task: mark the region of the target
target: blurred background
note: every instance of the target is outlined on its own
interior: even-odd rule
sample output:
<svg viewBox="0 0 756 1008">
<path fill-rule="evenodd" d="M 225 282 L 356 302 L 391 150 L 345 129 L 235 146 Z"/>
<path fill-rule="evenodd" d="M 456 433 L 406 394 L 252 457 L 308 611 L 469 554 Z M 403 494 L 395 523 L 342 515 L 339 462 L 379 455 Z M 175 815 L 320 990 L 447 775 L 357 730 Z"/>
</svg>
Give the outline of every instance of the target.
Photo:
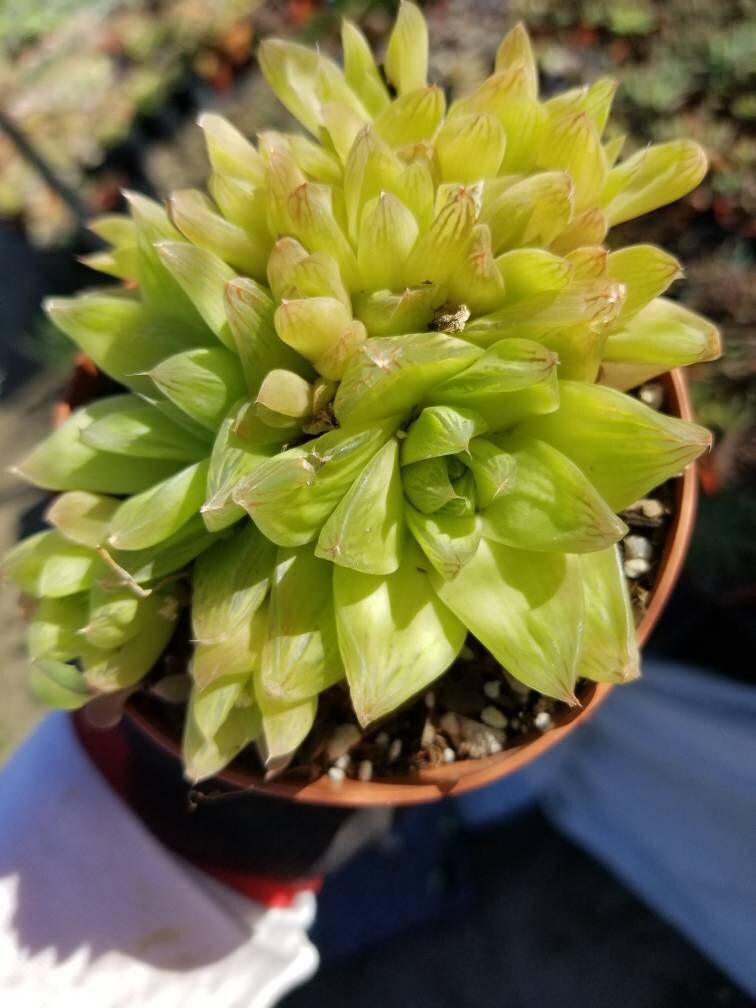
<svg viewBox="0 0 756 1008">
<path fill-rule="evenodd" d="M 317 40 L 326 51 L 337 51 L 340 18 L 347 14 L 379 48 L 393 18 L 394 4 L 380 0 L 277 0 L 0 0 L 0 461 L 0 552 L 39 524 L 43 505 L 40 496 L 3 471 L 44 433 L 71 362 L 71 348 L 44 318 L 39 305 L 44 294 L 63 294 L 107 280 L 78 264 L 75 257 L 98 249 L 97 239 L 85 230 L 89 216 L 122 208 L 121 188 L 135 188 L 163 198 L 174 188 L 202 185 L 207 169 L 202 138 L 194 124 L 199 111 L 214 108 L 251 136 L 262 126 L 292 125 L 264 86 L 253 57 L 259 38 L 275 34 Z M 701 504 L 695 535 L 681 584 L 650 645 L 655 655 L 698 664 L 723 676 L 752 681 L 756 648 L 756 220 L 756 0 L 428 0 L 424 6 L 432 39 L 431 79 L 461 91 L 488 74 L 499 39 L 520 18 L 526 23 L 538 52 L 545 94 L 609 75 L 620 80 L 611 130 L 628 135 L 624 155 L 650 142 L 689 135 L 708 149 L 712 170 L 702 186 L 684 201 L 611 231 L 611 245 L 651 240 L 683 260 L 687 276 L 671 293 L 722 326 L 726 355 L 721 361 L 689 370 L 697 418 L 715 432 L 715 449 L 700 468 Z M 585 939 L 595 943 L 609 919 L 637 952 L 639 969 L 647 945 L 667 941 L 664 983 L 628 1005 L 746 1005 L 721 977 L 614 882 L 602 875 L 598 918 L 578 921 Z M 12 590 L 0 593 L 0 764 L 43 713 L 26 688 L 23 635 Z M 510 894 L 509 940 L 517 948 L 512 922 L 527 914 L 528 886 L 570 875 L 565 898 L 576 902 L 602 871 L 553 833 Z M 348 987 L 338 984 L 295 1002 L 339 1004 Z M 534 824 L 509 836 L 509 853 L 528 850 Z M 480 864 L 495 857 L 482 840 Z M 432 949 L 415 944 L 414 956 L 433 956 Z M 426 1004 L 417 991 L 407 1003 Z M 522 969 L 533 964 L 523 951 Z"/>
</svg>

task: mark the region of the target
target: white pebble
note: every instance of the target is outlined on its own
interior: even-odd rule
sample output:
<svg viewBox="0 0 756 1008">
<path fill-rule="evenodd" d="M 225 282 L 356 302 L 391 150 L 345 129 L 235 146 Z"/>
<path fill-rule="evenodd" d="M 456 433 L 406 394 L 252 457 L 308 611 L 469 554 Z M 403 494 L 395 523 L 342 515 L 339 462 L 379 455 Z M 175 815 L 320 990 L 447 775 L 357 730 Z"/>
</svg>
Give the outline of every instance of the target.
<svg viewBox="0 0 756 1008">
<path fill-rule="evenodd" d="M 402 739 L 394 739 L 389 747 L 388 758 L 389 762 L 393 762 L 397 760 L 401 754 L 402 750 Z"/>
<path fill-rule="evenodd" d="M 623 541 L 624 552 L 627 559 L 638 559 L 651 560 L 653 553 L 652 543 L 646 537 L 638 535 L 627 535 Z"/>
<path fill-rule="evenodd" d="M 624 562 L 624 571 L 627 577 L 633 579 L 639 578 L 650 571 L 651 566 L 648 560 L 640 558 L 629 559 Z"/>
<path fill-rule="evenodd" d="M 371 760 L 362 760 L 358 766 L 357 775 L 359 780 L 363 781 L 367 781 L 371 780 L 373 772 L 373 766 Z"/>
<path fill-rule="evenodd" d="M 553 725 L 553 720 L 550 714 L 544 710 L 535 715 L 534 722 L 535 726 L 538 730 L 543 732 L 549 730 Z"/>
<path fill-rule="evenodd" d="M 426 707 L 430 709 L 435 706 L 435 695 L 433 691 L 429 691 L 425 696 L 425 703 Z"/>
<path fill-rule="evenodd" d="M 495 700 L 499 699 L 501 688 L 501 682 L 493 680 L 495 681 L 488 681 L 484 683 L 483 690 L 484 694 L 490 699 Z"/>
<path fill-rule="evenodd" d="M 335 783 L 342 783 L 345 779 L 346 775 L 344 770 L 336 766 L 329 767 L 328 774 L 329 778 Z"/>
<path fill-rule="evenodd" d="M 642 386 L 639 391 L 639 396 L 642 402 L 654 409 L 658 409 L 662 406 L 664 398 L 664 394 L 662 386 L 657 383 L 649 383 Z"/>
<path fill-rule="evenodd" d="M 502 729 L 507 726 L 508 720 L 504 714 L 496 707 L 490 705 L 481 710 L 481 720 L 490 727 L 498 729 Z"/>
<path fill-rule="evenodd" d="M 351 763 L 351 758 L 349 754 L 344 754 L 334 761 L 334 766 L 338 768 L 346 771 Z"/>
<path fill-rule="evenodd" d="M 443 759 L 444 763 L 453 763 L 456 759 L 456 755 L 453 749 L 446 747 L 443 751 Z"/>
<path fill-rule="evenodd" d="M 664 515 L 665 511 L 664 505 L 659 501 L 651 498 L 641 500 L 641 510 L 645 517 L 651 519 L 661 518 Z"/>
</svg>

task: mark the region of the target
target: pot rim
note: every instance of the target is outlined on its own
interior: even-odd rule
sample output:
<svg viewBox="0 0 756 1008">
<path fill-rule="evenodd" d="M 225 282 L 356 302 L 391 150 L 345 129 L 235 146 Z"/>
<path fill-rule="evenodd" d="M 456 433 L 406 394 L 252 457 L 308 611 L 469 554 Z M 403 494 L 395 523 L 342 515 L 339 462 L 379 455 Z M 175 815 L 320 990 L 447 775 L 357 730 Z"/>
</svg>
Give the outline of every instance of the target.
<svg viewBox="0 0 756 1008">
<path fill-rule="evenodd" d="M 494 782 L 525 767 L 560 742 L 593 714 L 614 688 L 612 684 L 597 683 L 589 691 L 581 708 L 567 714 L 564 721 L 543 735 L 489 757 L 462 760 L 421 770 L 416 774 L 360 781 L 348 778 L 336 783 L 326 773 L 313 781 L 302 782 L 290 779 L 265 780 L 263 774 L 231 764 L 212 779 L 234 791 L 247 791 L 305 803 L 347 807 L 415 805 L 435 801 L 447 796 L 456 796 Z M 674 482 L 675 510 L 646 612 L 636 630 L 639 648 L 644 646 L 661 615 L 681 572 L 692 534 L 697 502 L 696 464 L 692 462 Z M 157 747 L 180 760 L 180 742 L 140 704 L 135 695 L 126 701 L 125 715 Z M 62 402 L 56 407 L 55 420 L 59 423 L 70 413 L 72 405 L 92 397 L 90 389 L 96 371 L 88 360 L 80 357 L 76 361 L 77 371 Z M 693 420 L 685 374 L 678 367 L 660 377 L 670 401 L 670 413 L 682 419 Z"/>
</svg>

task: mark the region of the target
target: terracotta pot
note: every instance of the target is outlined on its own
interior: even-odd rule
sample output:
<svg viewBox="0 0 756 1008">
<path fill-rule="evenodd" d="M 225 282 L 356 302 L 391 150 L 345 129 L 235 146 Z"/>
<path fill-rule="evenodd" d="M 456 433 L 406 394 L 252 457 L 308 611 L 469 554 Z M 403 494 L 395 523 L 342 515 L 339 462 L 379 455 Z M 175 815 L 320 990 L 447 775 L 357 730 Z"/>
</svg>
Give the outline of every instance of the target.
<svg viewBox="0 0 756 1008">
<path fill-rule="evenodd" d="M 569 712 L 546 734 L 487 758 L 463 760 L 426 769 L 416 774 L 362 781 L 349 779 L 336 783 L 326 775 L 310 783 L 287 779 L 266 782 L 261 774 L 233 764 L 218 776 L 217 780 L 231 790 L 248 790 L 307 803 L 354 807 L 373 805 L 408 805 L 433 801 L 447 795 L 457 795 L 489 784 L 525 767 L 561 741 L 591 715 L 606 698 L 613 687 L 607 684 L 592 684 L 582 696 L 582 707 Z M 675 482 L 674 512 L 648 608 L 637 630 L 639 647 L 643 647 L 660 616 L 679 576 L 688 547 L 695 517 L 697 486 L 695 466 L 691 465 Z M 171 728 L 154 716 L 152 708 L 140 702 L 138 693 L 127 704 L 126 715 L 155 745 L 177 757 L 180 751 L 179 738 Z M 72 407 L 90 399 L 93 374 L 90 364 L 80 361 L 66 396 L 56 413 L 56 421 L 64 419 Z M 681 370 L 672 370 L 664 379 L 668 412 L 684 419 L 693 419 L 685 378 Z"/>
</svg>

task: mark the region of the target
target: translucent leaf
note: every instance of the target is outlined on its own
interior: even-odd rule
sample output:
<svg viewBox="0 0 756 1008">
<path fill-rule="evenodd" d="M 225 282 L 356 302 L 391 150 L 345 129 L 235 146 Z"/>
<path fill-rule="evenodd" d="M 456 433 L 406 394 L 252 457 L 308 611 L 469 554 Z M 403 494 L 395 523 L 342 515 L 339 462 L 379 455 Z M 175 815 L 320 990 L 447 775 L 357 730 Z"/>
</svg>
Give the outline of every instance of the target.
<svg viewBox="0 0 756 1008">
<path fill-rule="evenodd" d="M 38 486 L 52 490 L 73 490 L 97 493 L 122 494 L 137 493 L 175 472 L 180 464 L 177 460 L 143 459 L 138 466 L 124 464 L 123 456 L 96 450 L 83 443 L 80 433 L 95 421 L 109 414 L 112 408 L 108 399 L 103 399 L 75 412 L 69 419 L 35 447 L 29 456 L 13 469 L 17 474 Z"/>
<path fill-rule="evenodd" d="M 328 102 L 321 107 L 321 115 L 325 129 L 336 152 L 341 162 L 345 163 L 356 139 L 361 130 L 366 124 L 364 119 L 343 103 Z"/>
<path fill-rule="evenodd" d="M 106 496 L 80 491 L 70 491 L 56 498 L 48 509 L 45 516 L 47 522 L 57 528 L 69 541 L 93 548 L 102 544 L 106 540 L 108 527 L 113 515 L 120 504 L 119 500 Z"/>
<path fill-rule="evenodd" d="M 276 301 L 291 300 L 324 296 L 334 298 L 342 303 L 351 316 L 351 300 L 343 284 L 337 262 L 326 253 L 318 252 L 309 255 L 296 239 L 285 236 L 275 243 L 268 262 L 268 280 Z"/>
<path fill-rule="evenodd" d="M 434 141 L 440 164 L 442 178 L 448 182 L 470 183 L 496 175 L 503 159 L 506 143 L 506 137 L 497 119 L 485 113 L 476 115 L 460 116 L 448 121 L 441 129 Z M 470 151 L 475 151 L 475 157 L 470 156 Z"/>
<path fill-rule="evenodd" d="M 88 597 L 85 592 L 58 598 L 44 598 L 35 607 L 27 628 L 27 649 L 31 659 L 50 658 L 63 662 L 75 659 L 81 648 L 81 640 L 80 631 L 86 624 L 88 617 Z"/>
<path fill-rule="evenodd" d="M 398 443 L 393 437 L 368 463 L 348 490 L 322 528 L 314 553 L 334 563 L 372 574 L 386 574 L 396 570 L 399 564 L 403 537 L 403 495 L 398 463 Z"/>
<path fill-rule="evenodd" d="M 119 551 L 111 549 L 98 551 L 113 572 L 113 583 L 123 582 L 135 586 L 136 590 L 142 590 L 138 586 L 158 580 L 183 568 L 212 544 L 213 538 L 206 528 L 201 516 L 195 514 L 184 526 L 158 546 L 140 550 Z"/>
<path fill-rule="evenodd" d="M 263 763 L 269 775 L 280 772 L 286 767 L 314 724 L 318 703 L 317 696 L 291 704 L 287 704 L 270 699 L 262 690 L 259 677 L 255 677 L 254 681 L 256 698 L 262 714 L 262 737 L 258 742 L 258 749 Z"/>
<path fill-rule="evenodd" d="M 249 233 L 267 235 L 269 214 L 269 197 L 267 189 L 263 187 L 256 187 L 251 184 L 229 176 L 215 173 L 208 179 L 207 187 L 223 217 Z"/>
<path fill-rule="evenodd" d="M 195 783 L 211 778 L 221 771 L 249 744 L 257 739 L 261 730 L 261 719 L 259 709 L 247 699 L 244 706 L 233 706 L 240 693 L 235 683 L 225 683 L 202 691 L 193 689 L 187 712 L 182 743 L 182 761 L 186 778 Z M 199 728 L 197 721 L 218 721 L 218 714 L 225 711 L 225 716 L 211 736 L 206 737 Z M 208 708 L 212 711 L 212 715 L 205 713 Z"/>
<path fill-rule="evenodd" d="M 545 136 L 540 156 L 541 162 L 544 168 L 568 171 L 574 186 L 574 211 L 579 213 L 592 207 L 600 197 L 607 179 L 608 169 L 604 150 L 600 142 L 599 135 L 591 118 L 584 111 L 556 122 Z"/>
<path fill-rule="evenodd" d="M 124 550 L 139 550 L 158 545 L 175 533 L 198 511 L 204 499 L 208 468 L 208 462 L 204 461 L 190 466 L 164 481 L 147 490 L 124 501 L 115 513 L 110 525 L 108 541 L 114 548 Z"/>
<path fill-rule="evenodd" d="M 314 183 L 305 182 L 288 195 L 286 206 L 286 227 L 282 229 L 292 234 L 311 252 L 321 251 L 330 255 L 337 261 L 346 287 L 351 291 L 358 291 L 360 284 L 356 256 L 334 212 L 333 194 L 330 188 Z"/>
<path fill-rule="evenodd" d="M 293 372 L 282 369 L 272 369 L 264 378 L 255 401 L 256 410 L 261 419 L 269 426 L 299 430 L 311 415 L 313 407 L 313 388 L 305 379 Z"/>
<path fill-rule="evenodd" d="M 573 189 L 570 177 L 566 172 L 555 171 L 536 174 L 509 187 L 494 203 L 485 216 L 485 221 L 490 227 L 494 252 L 498 253 L 507 249 L 526 246 L 549 246 L 568 225 L 573 215 Z"/>
<path fill-rule="evenodd" d="M 526 436 L 516 434 L 497 438 L 497 444 L 515 459 L 516 475 L 511 489 L 487 507 L 483 514 L 483 534 L 499 542 L 524 549 L 579 553 L 603 549 L 616 542 L 627 532 L 627 527 L 610 509 L 576 465 L 549 444 Z"/>
<path fill-rule="evenodd" d="M 521 248 L 502 254 L 495 261 L 502 278 L 506 295 L 506 304 L 512 304 L 524 298 L 529 298 L 548 292 L 557 293 L 568 285 L 571 279 L 572 269 L 568 261 L 543 249 L 533 248 Z"/>
<path fill-rule="evenodd" d="M 586 113 L 591 119 L 600 135 L 607 122 L 612 102 L 619 83 L 611 78 L 600 78 L 591 85 L 573 89 L 555 96 L 545 103 L 545 108 L 552 120 L 556 122 L 562 121 L 581 113 Z"/>
<path fill-rule="evenodd" d="M 30 669 L 30 686 L 32 691 L 39 700 L 48 707 L 65 710 L 74 710 L 81 707 L 92 699 L 93 695 L 80 671 L 73 666 L 51 658 L 42 658 L 33 662 Z"/>
<path fill-rule="evenodd" d="M 481 224 L 474 227 L 467 253 L 458 264 L 446 283 L 448 303 L 466 305 L 474 316 L 492 311 L 503 302 L 505 294 L 505 283 L 494 259 L 491 246 L 491 236 L 489 226 Z"/>
<path fill-rule="evenodd" d="M 403 95 L 416 89 L 424 87 L 427 79 L 428 59 L 428 34 L 425 20 L 418 7 L 406 0 L 401 0 L 396 20 L 390 35 L 384 65 L 387 78 L 396 89 L 399 95 Z"/>
<path fill-rule="evenodd" d="M 540 345 L 529 340 L 513 338 L 496 342 L 466 369 L 432 388 L 426 397 L 427 401 L 469 408 L 480 414 L 492 430 L 504 430 L 529 413 L 551 412 L 558 407 L 557 359 L 554 354 Z"/>
<path fill-rule="evenodd" d="M 563 381 L 560 385 L 560 408 L 555 414 L 530 418 L 523 422 L 520 429 L 529 436 L 547 441 L 578 465 L 612 510 L 619 511 L 671 477 L 677 475 L 692 461 L 711 446 L 711 434 L 698 425 L 659 413 L 634 398 L 602 386 Z"/>
<path fill-rule="evenodd" d="M 265 640 L 267 621 L 267 607 L 263 604 L 255 611 L 250 619 L 239 621 L 224 638 L 213 643 L 196 642 L 191 662 L 191 675 L 196 685 L 203 690 L 211 684 L 221 681 L 226 681 L 233 676 L 248 680 L 253 673 L 259 673 L 262 666 L 262 650 Z"/>
<path fill-rule="evenodd" d="M 614 546 L 608 549 L 581 555 L 580 561 L 585 607 L 585 616 L 582 653 L 579 668 L 579 675 L 599 682 L 623 682 L 637 678 L 640 674 L 638 649 L 634 621 L 619 549 Z"/>
<path fill-rule="evenodd" d="M 239 226 L 227 220 L 216 212 L 210 200 L 197 190 L 180 190 L 172 193 L 168 203 L 170 217 L 181 233 L 193 244 L 212 253 L 241 273 L 257 279 L 264 279 L 269 245 L 268 239 L 254 236 Z"/>
<path fill-rule="evenodd" d="M 438 333 L 419 333 L 402 336 L 371 339 L 360 347 L 350 360 L 345 371 L 334 403 L 335 413 L 342 424 L 360 422 L 369 419 L 376 420 L 405 412 L 424 397 L 435 385 L 459 372 L 482 355 L 482 351 L 466 342 Z"/>
<path fill-rule="evenodd" d="M 395 185 L 403 170 L 403 164 L 387 144 L 370 125 L 364 128 L 358 136 L 348 156 L 344 171 L 344 193 L 349 232 L 350 236 L 356 239 L 363 208 L 367 202 L 379 196 L 383 190 L 395 191 Z"/>
<path fill-rule="evenodd" d="M 205 112 L 199 117 L 198 124 L 204 133 L 211 165 L 216 172 L 245 180 L 257 186 L 265 184 L 265 167 L 263 159 L 252 144 L 227 120 L 218 114 Z"/>
<path fill-rule="evenodd" d="M 495 68 L 496 72 L 517 70 L 521 75 L 524 89 L 526 94 L 533 98 L 537 98 L 538 90 L 538 71 L 527 30 L 522 22 L 518 22 L 507 34 L 500 44 L 496 54 Z"/>
<path fill-rule="evenodd" d="M 406 504 L 406 519 L 411 533 L 427 558 L 442 577 L 447 580 L 454 578 L 462 567 L 472 558 L 477 550 L 481 536 L 480 521 L 476 515 L 458 516 L 437 513 L 431 514 L 424 514 L 416 510 L 410 505 Z"/>
<path fill-rule="evenodd" d="M 464 642 L 465 628 L 438 599 L 432 589 L 424 569 L 427 565 L 418 549 L 408 543 L 399 570 L 387 576 L 368 575 L 343 567 L 334 566 L 334 596 L 340 648 L 355 712 L 361 725 L 366 726 L 394 710 L 441 675 L 453 662 Z"/>
<path fill-rule="evenodd" d="M 412 212 L 422 231 L 426 231 L 431 225 L 435 210 L 434 200 L 436 195 L 435 180 L 436 170 L 426 156 L 428 145 L 422 141 L 414 148 L 405 148 L 403 152 L 405 157 L 411 156 L 411 160 L 397 177 L 393 185 L 394 192 Z"/>
<path fill-rule="evenodd" d="M 133 191 L 124 190 L 123 194 L 127 201 L 137 240 L 139 289 L 143 300 L 151 312 L 161 317 L 176 331 L 184 336 L 184 344 L 204 342 L 204 336 L 210 336 L 192 303 L 161 261 L 154 246 L 158 242 L 165 240 L 180 241 L 183 237 L 170 221 L 164 207 L 155 201 Z M 188 339 L 192 331 L 200 338 Z"/>
<path fill-rule="evenodd" d="M 63 332 L 105 373 L 120 383 L 141 392 L 152 392 L 151 383 L 144 373 L 165 357 L 184 349 L 187 345 L 186 334 L 176 327 L 161 326 L 157 320 L 149 315 L 144 305 L 128 297 L 91 294 L 68 298 L 50 298 L 45 301 L 45 310 L 57 328 Z"/>
<path fill-rule="evenodd" d="M 663 298 L 657 298 L 641 310 L 618 330 L 610 334 L 604 347 L 603 356 L 605 361 L 628 362 L 662 365 L 661 370 L 717 358 L 721 351 L 719 332 L 716 326 L 703 317 L 681 305 Z"/>
<path fill-rule="evenodd" d="M 355 298 L 355 315 L 365 326 L 371 337 L 399 336 L 411 332 L 421 333 L 428 328 L 433 319 L 435 310 L 443 301 L 443 296 L 439 296 L 438 288 L 432 285 L 415 288 L 408 288 L 401 293 L 394 293 L 388 290 L 378 291 L 368 296 Z"/>
<path fill-rule="evenodd" d="M 424 514 L 432 514 L 437 512 L 456 498 L 457 494 L 452 484 L 445 459 L 438 457 L 403 466 L 401 474 L 404 492 L 407 498 L 416 509 Z"/>
<path fill-rule="evenodd" d="M 333 601 L 331 564 L 314 556 L 311 548 L 307 546 L 295 550 L 279 549 L 271 583 L 266 640 L 263 651 L 261 686 L 267 697 L 280 703 L 293 704 L 313 697 L 343 678 L 344 672 L 338 648 Z"/>
<path fill-rule="evenodd" d="M 418 233 L 418 226 L 413 215 L 396 197 L 389 193 L 382 193 L 379 197 L 366 205 L 360 230 L 357 255 L 359 267 L 365 289 L 370 290 L 392 289 L 403 287 L 404 263 L 415 243 Z"/>
<path fill-rule="evenodd" d="M 246 278 L 237 278 L 226 285 L 225 296 L 229 323 L 235 342 L 245 380 L 250 394 L 255 395 L 265 375 L 275 367 L 285 368 L 307 377 L 313 374 L 310 365 L 297 353 L 280 340 L 273 325 L 274 304 L 265 288 Z"/>
<path fill-rule="evenodd" d="M 220 347 L 190 350 L 167 358 L 150 371 L 150 376 L 156 387 L 188 416 L 203 427 L 215 432 L 233 404 L 244 396 L 247 391 L 237 356 Z"/>
<path fill-rule="evenodd" d="M 91 585 L 97 557 L 91 549 L 68 541 L 57 530 L 46 530 L 27 537 L 9 550 L 2 559 L 2 573 L 25 592 L 35 597 L 58 598 L 86 590 Z"/>
<path fill-rule="evenodd" d="M 610 170 L 600 203 L 609 222 L 613 226 L 656 209 L 677 200 L 695 189 L 705 176 L 708 165 L 705 152 L 697 143 L 687 140 L 676 140 L 643 149 Z"/>
<path fill-rule="evenodd" d="M 82 638 L 90 646 L 107 650 L 117 649 L 146 629 L 153 620 L 164 619 L 175 624 L 178 613 L 178 599 L 165 592 L 154 592 L 145 597 L 136 596 L 127 586 L 112 586 L 105 577 L 104 582 L 96 577 L 90 592 L 89 617 L 82 629 Z"/>
<path fill-rule="evenodd" d="M 299 300 L 285 301 L 277 308 L 274 318 L 276 330 L 280 339 L 310 361 L 324 373 L 318 366 L 335 348 L 350 330 L 352 319 L 343 304 L 334 298 L 326 297 L 309 297 Z M 339 374 L 327 377 L 340 377 Z"/>
<path fill-rule="evenodd" d="M 574 688 L 579 665 L 584 607 L 578 559 L 568 555 L 517 550 L 483 538 L 475 555 L 452 580 L 445 580 L 439 575 L 430 575 L 433 585 L 440 598 L 509 673 L 531 688 L 571 704 L 575 704 Z"/>
<path fill-rule="evenodd" d="M 363 468 L 392 435 L 398 424 L 396 418 L 362 427 L 334 430 L 304 444 L 286 451 L 260 464 L 234 491 L 233 500 L 248 511 L 254 522 L 269 539 L 281 546 L 299 546 L 316 538 L 324 523 Z"/>
<path fill-rule="evenodd" d="M 551 250 L 558 255 L 565 255 L 576 248 L 599 245 L 603 241 L 608 231 L 609 224 L 604 213 L 599 208 L 592 208 L 574 217 L 571 221 L 550 243 Z"/>
<path fill-rule="evenodd" d="M 272 147 L 285 147 L 300 170 L 311 179 L 331 185 L 342 185 L 342 167 L 337 156 L 324 146 L 298 133 L 282 133 L 270 130 L 266 130 L 258 134 L 260 149 L 269 157 Z M 342 101 L 326 101 L 322 107 L 329 105 L 336 105 L 349 110 L 350 115 L 358 114 Z M 264 190 L 260 190 L 261 199 L 265 201 L 266 195 Z"/>
<path fill-rule="evenodd" d="M 509 492 L 515 484 L 516 472 L 516 463 L 514 457 L 494 442 L 479 436 L 473 440 L 470 446 L 470 456 L 467 463 L 475 482 L 477 501 L 479 508 L 485 508 Z"/>
<path fill-rule="evenodd" d="M 207 455 L 208 445 L 160 411 L 152 404 L 137 396 L 117 396 L 105 400 L 101 416 L 81 431 L 81 439 L 87 446 L 101 451 L 138 458 L 173 459 L 180 461 L 195 461 Z"/>
<path fill-rule="evenodd" d="M 469 451 L 471 440 L 489 429 L 484 419 L 472 410 L 443 405 L 426 407 L 408 429 L 407 435 L 402 444 L 401 457 L 403 465 L 439 456 L 454 455 Z"/>
<path fill-rule="evenodd" d="M 461 186 L 454 197 L 435 217 L 428 231 L 420 235 L 406 263 L 404 275 L 409 286 L 427 283 L 438 284 L 446 280 L 464 254 L 470 242 L 475 222 L 475 206 L 470 191 Z"/>
<path fill-rule="evenodd" d="M 198 558 L 193 568 L 192 627 L 194 637 L 197 641 L 211 644 L 223 640 L 241 623 L 249 622 L 262 603 L 268 591 L 276 554 L 275 547 L 248 521 L 229 537 L 218 542 Z"/>
<path fill-rule="evenodd" d="M 673 281 L 680 278 L 683 274 L 680 263 L 672 256 L 657 247 L 649 245 L 636 245 L 623 248 L 610 254 L 607 259 L 607 274 L 611 279 L 624 285 L 626 292 L 622 308 L 617 321 L 621 324 L 634 316 L 651 301 L 666 290 Z"/>
<path fill-rule="evenodd" d="M 265 80 L 281 102 L 316 138 L 322 123 L 320 112 L 321 106 L 327 101 L 342 101 L 364 118 L 368 118 L 361 103 L 348 85 L 340 68 L 320 52 L 297 44 L 277 39 L 266 39 L 258 49 L 258 58 Z"/>
<path fill-rule="evenodd" d="M 159 616 L 148 623 L 139 634 L 117 649 L 108 651 L 101 651 L 90 647 L 82 651 L 82 661 L 84 676 L 90 687 L 102 692 L 110 692 L 135 686 L 155 665 L 168 643 L 175 629 L 175 622 Z"/>
<path fill-rule="evenodd" d="M 375 64 L 369 44 L 360 30 L 351 22 L 345 19 L 342 23 L 341 32 L 341 39 L 344 56 L 344 70 L 346 81 L 354 92 L 359 97 L 368 113 L 373 116 L 378 114 L 389 104 L 390 100 L 386 87 Z"/>
<path fill-rule="evenodd" d="M 228 326 L 226 315 L 224 295 L 225 284 L 235 277 L 234 270 L 213 252 L 185 242 L 166 242 L 157 243 L 156 248 L 161 260 L 191 300 L 210 329 L 227 348 L 234 350 L 235 345 Z"/>
</svg>

